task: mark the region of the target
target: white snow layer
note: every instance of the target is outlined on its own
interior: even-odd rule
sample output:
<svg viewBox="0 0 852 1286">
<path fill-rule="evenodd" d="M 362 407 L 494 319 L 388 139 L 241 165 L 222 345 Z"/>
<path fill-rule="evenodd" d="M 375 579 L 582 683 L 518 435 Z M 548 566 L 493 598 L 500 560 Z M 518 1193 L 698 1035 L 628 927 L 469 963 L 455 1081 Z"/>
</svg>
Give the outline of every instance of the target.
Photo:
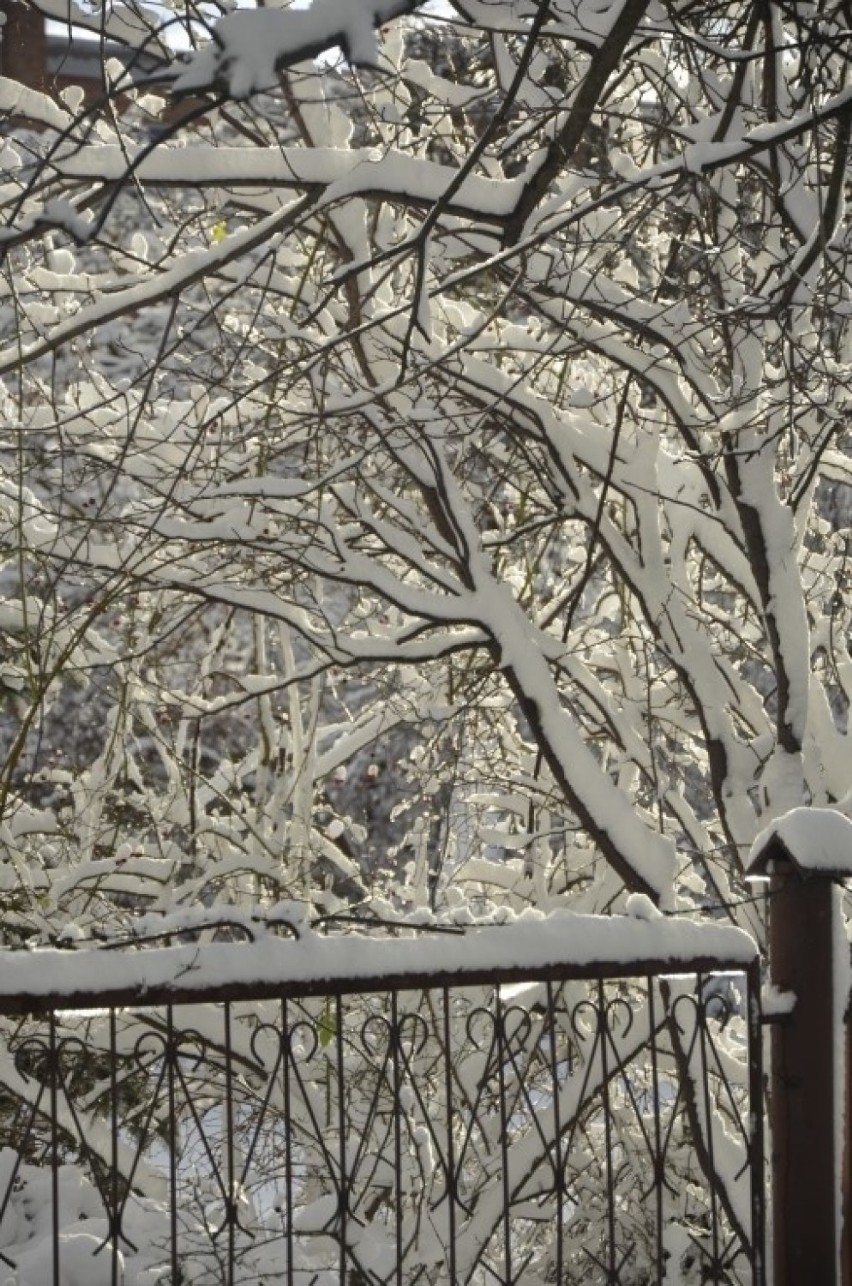
<svg viewBox="0 0 852 1286">
<path fill-rule="evenodd" d="M 295 943 L 270 936 L 254 943 L 193 945 L 135 951 L 35 949 L 0 953 L 0 998 L 19 996 L 85 1000 L 85 993 L 97 992 L 107 1004 L 109 993 L 181 990 L 193 992 L 235 985 L 247 988 L 255 984 L 265 989 L 311 987 L 333 978 L 351 981 L 416 978 L 433 975 L 437 985 L 451 975 L 462 985 L 489 971 L 508 978 L 535 977 L 541 970 L 602 965 L 624 975 L 641 974 L 648 963 L 662 960 L 682 970 L 695 958 L 718 960 L 720 966 L 744 967 L 756 958 L 757 948 L 748 933 L 730 926 L 701 924 L 674 918 L 606 917 L 563 912 L 549 917 L 530 915 L 503 927 L 492 926 L 457 934 L 436 934 L 414 939 L 379 940 L 360 936 L 325 937 L 306 931 Z"/>
<path fill-rule="evenodd" d="M 175 93 L 192 93 L 225 83 L 231 97 L 240 100 L 277 84 L 277 71 L 286 61 L 310 56 L 335 45 L 342 46 L 349 60 L 356 64 L 376 64 L 379 52 L 374 27 L 395 17 L 406 8 L 397 0 L 314 0 L 309 8 L 280 10 L 272 8 L 242 9 L 227 14 L 214 25 L 212 42 L 195 54 L 184 71 L 172 82 Z"/>
<path fill-rule="evenodd" d="M 815 808 L 802 806 L 793 809 L 773 821 L 759 833 L 751 847 L 746 869 L 750 869 L 770 842 L 777 839 L 799 867 L 806 871 L 821 872 L 852 876 L 852 821 L 844 814 L 833 808 Z"/>
</svg>

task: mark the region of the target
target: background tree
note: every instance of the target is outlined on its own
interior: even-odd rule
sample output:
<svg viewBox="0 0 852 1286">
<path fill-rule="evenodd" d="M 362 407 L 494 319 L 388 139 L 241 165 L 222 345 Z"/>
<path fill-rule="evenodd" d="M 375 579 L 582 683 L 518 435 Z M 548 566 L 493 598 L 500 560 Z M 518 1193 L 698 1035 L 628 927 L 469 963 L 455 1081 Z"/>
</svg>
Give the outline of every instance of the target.
<svg viewBox="0 0 852 1286">
<path fill-rule="evenodd" d="M 373 67 L 291 61 L 338 34 L 319 10 L 228 16 L 186 65 L 153 77 L 194 98 L 187 122 L 141 133 L 164 109 L 116 66 L 110 91 L 136 98 L 125 115 L 32 99 L 49 128 L 5 148 L 6 484 L 8 700 L 19 716 L 4 767 L 6 809 L 22 868 L 32 842 L 61 867 L 111 856 L 131 836 L 150 876 L 176 866 L 230 900 L 242 863 L 252 901 L 272 884 L 311 898 L 316 859 L 353 871 L 324 826 L 343 836 L 353 807 L 371 827 L 373 811 L 339 780 L 352 756 L 369 780 L 407 776 L 384 789 L 409 819 L 395 847 L 415 863 L 393 897 L 438 910 L 483 859 L 496 882 L 540 906 L 569 889 L 588 908 L 612 907 L 631 888 L 684 911 L 737 902 L 743 856 L 764 821 L 799 802 L 843 802 L 847 783 L 843 505 L 847 263 L 843 203 L 848 117 L 842 10 L 630 4 L 591 13 L 557 3 L 462 6 L 381 32 Z M 74 681 L 78 709 L 99 713 L 65 781 L 48 710 L 66 719 Z M 34 842 L 30 807 L 53 838 Z M 444 46 L 446 67 L 417 55 Z"/>
</svg>

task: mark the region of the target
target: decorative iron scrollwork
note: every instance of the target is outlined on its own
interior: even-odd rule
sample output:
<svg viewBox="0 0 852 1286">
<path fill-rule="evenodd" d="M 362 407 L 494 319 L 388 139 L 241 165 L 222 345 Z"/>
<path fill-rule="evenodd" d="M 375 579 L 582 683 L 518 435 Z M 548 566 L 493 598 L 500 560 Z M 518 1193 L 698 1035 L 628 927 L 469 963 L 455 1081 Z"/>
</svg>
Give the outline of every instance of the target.
<svg viewBox="0 0 852 1286">
<path fill-rule="evenodd" d="M 627 1283 L 626 1265 L 646 1264 L 653 1280 L 675 1258 L 680 1281 L 752 1282 L 752 1234 L 747 1211 L 761 1154 L 754 1137 L 752 1045 L 759 1040 L 759 1011 L 742 982 L 690 979 L 563 980 L 504 995 L 501 986 L 370 992 L 244 1004 L 165 1005 L 79 1016 L 65 1010 L 25 1021 L 13 1046 L 17 1101 L 14 1148 L 0 1153 L 0 1262 L 27 1282 L 27 1267 L 46 1246 L 55 1283 L 85 1246 L 110 1286 L 130 1270 L 185 1283 L 414 1283 Z"/>
</svg>

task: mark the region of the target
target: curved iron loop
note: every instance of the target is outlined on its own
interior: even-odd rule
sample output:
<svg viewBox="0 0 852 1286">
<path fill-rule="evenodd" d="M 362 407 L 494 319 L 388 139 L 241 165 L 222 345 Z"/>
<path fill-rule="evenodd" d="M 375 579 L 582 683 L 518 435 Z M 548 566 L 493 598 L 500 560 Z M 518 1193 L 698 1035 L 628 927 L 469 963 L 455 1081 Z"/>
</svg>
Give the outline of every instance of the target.
<svg viewBox="0 0 852 1286">
<path fill-rule="evenodd" d="M 25 1082 L 32 1080 L 44 1081 L 49 1079 L 51 1064 L 55 1059 L 55 1055 L 46 1037 L 30 1035 L 17 1040 L 11 1050 L 15 1069 Z"/>
<path fill-rule="evenodd" d="M 499 1028 L 505 1048 L 510 1057 L 514 1059 L 515 1056 L 526 1048 L 528 1040 L 533 1030 L 533 1019 L 530 1012 L 517 1004 L 502 1006 L 497 1019 Z"/>
<path fill-rule="evenodd" d="M 693 993 L 681 993 L 668 1003 L 669 1014 L 676 1027 L 679 1035 L 686 1040 L 688 1030 L 692 1032 L 691 1038 L 693 1042 L 698 1031 L 702 1026 L 706 1027 L 706 1014 L 700 998 Z M 681 1010 L 685 1011 L 687 1016 L 682 1022 L 680 1018 Z"/>
<path fill-rule="evenodd" d="M 317 1021 L 303 1018 L 291 1024 L 282 1035 L 289 1058 L 294 1061 L 299 1057 L 306 1061 L 310 1061 L 321 1047 Z"/>
<path fill-rule="evenodd" d="M 591 1015 L 592 1029 L 597 1035 L 605 1025 L 605 1016 L 603 1007 L 596 1001 L 589 999 L 585 999 L 576 1003 L 569 1012 L 571 1028 L 578 1041 L 582 1043 L 589 1039 L 591 1033 L 588 1027 L 581 1026 L 582 1017 L 587 1013 Z"/>
<path fill-rule="evenodd" d="M 410 1068 L 413 1060 L 424 1052 L 429 1041 L 430 1031 L 428 1024 L 419 1012 L 407 1011 L 398 1018 L 393 1033 L 396 1048 L 405 1065 Z"/>
<path fill-rule="evenodd" d="M 197 1069 L 204 1060 L 210 1043 L 196 1030 L 191 1028 L 179 1029 L 175 1028 L 170 1036 L 166 1031 L 150 1029 L 142 1033 L 136 1041 L 133 1048 L 133 1056 L 140 1068 L 149 1066 L 151 1061 L 161 1057 L 167 1065 L 176 1066 L 181 1058 L 194 1059 L 193 1070 Z M 142 1061 L 150 1046 L 152 1047 L 148 1064 Z"/>
<path fill-rule="evenodd" d="M 261 1050 L 261 1044 L 268 1040 L 277 1051 L 272 1065 L 276 1067 L 287 1047 L 287 1033 L 278 1026 L 270 1022 L 263 1022 L 254 1025 L 249 1038 L 249 1048 L 259 1067 L 266 1071 L 268 1068 L 266 1052 Z"/>
<path fill-rule="evenodd" d="M 394 1029 L 391 1019 L 384 1014 L 375 1012 L 368 1015 L 362 1022 L 358 1033 L 361 1045 L 372 1057 L 377 1057 L 391 1048 L 394 1040 Z"/>
<path fill-rule="evenodd" d="M 623 996 L 619 995 L 610 1000 L 605 1004 L 604 1009 L 607 1031 L 613 1032 L 618 1028 L 619 1022 L 618 1017 L 619 1013 L 624 1014 L 624 1025 L 620 1032 L 623 1038 L 628 1036 L 634 1023 L 634 1010 L 629 1001 Z"/>
<path fill-rule="evenodd" d="M 494 1038 L 497 1028 L 497 1018 L 494 1012 L 483 1005 L 476 1005 L 468 1014 L 465 1023 L 465 1033 L 471 1045 L 480 1052 L 483 1052 L 487 1044 L 489 1049 L 493 1048 Z M 486 1028 L 490 1027 L 492 1033 L 488 1039 L 483 1039 L 476 1030 L 476 1023 L 480 1023 Z"/>
</svg>

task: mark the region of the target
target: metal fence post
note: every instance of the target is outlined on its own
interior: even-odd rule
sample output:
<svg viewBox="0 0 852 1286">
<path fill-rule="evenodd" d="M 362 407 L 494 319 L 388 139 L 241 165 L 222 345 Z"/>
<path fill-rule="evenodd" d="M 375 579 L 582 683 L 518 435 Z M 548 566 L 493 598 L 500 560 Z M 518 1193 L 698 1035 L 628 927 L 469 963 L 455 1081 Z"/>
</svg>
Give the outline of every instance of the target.
<svg viewBox="0 0 852 1286">
<path fill-rule="evenodd" d="M 841 1231 L 841 1276 L 842 1286 L 852 1286 L 852 1020 L 849 998 L 844 1016 L 844 1028 L 843 1039 L 845 1054 L 845 1097 L 844 1104 L 845 1112 L 842 1167 L 842 1193 L 843 1197 L 842 1212 L 843 1225 Z"/>
<path fill-rule="evenodd" d="M 817 876 L 805 879 L 792 863 L 778 863 L 770 884 L 770 968 L 772 982 L 781 990 L 794 992 L 797 999 L 792 1012 L 773 1025 L 771 1047 L 770 1109 L 773 1215 L 774 1286 L 831 1286 L 838 1281 L 836 1210 L 836 1133 L 834 1068 L 832 880 Z"/>
<path fill-rule="evenodd" d="M 852 875 L 852 821 L 834 810 L 801 808 L 783 816 L 757 840 L 750 857 L 748 875 L 770 880 L 769 919 L 770 979 L 777 989 L 795 995 L 792 1011 L 775 1015 L 772 1032 L 769 1113 L 771 1132 L 774 1286 L 852 1286 L 848 1228 L 844 1210 L 849 1184 L 849 1040 L 841 1025 L 847 1002 L 849 967 L 845 928 L 834 882 Z"/>
</svg>

